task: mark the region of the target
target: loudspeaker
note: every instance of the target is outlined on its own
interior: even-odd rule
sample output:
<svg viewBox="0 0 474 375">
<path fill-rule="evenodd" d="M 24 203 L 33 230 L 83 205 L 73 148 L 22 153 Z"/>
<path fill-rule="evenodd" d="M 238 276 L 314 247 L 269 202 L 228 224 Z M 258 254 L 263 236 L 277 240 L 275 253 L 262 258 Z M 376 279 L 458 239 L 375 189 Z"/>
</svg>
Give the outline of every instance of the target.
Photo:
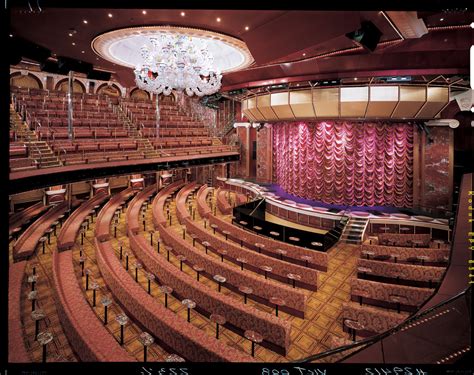
<svg viewBox="0 0 474 375">
<path fill-rule="evenodd" d="M 100 71 L 96 70 L 93 70 L 88 73 L 87 78 L 90 79 L 96 80 L 109 81 L 111 77 L 111 73 L 109 72 Z"/>
<path fill-rule="evenodd" d="M 58 66 L 60 74 L 67 74 L 71 71 L 83 73 L 88 74 L 93 70 L 93 65 L 89 63 L 79 60 L 77 60 L 61 56 L 62 57 L 58 57 Z"/>
<path fill-rule="evenodd" d="M 46 60 L 45 62 L 41 63 L 40 68 L 43 71 L 51 73 L 57 73 L 59 72 L 59 68 L 57 62 L 55 61 Z"/>
<path fill-rule="evenodd" d="M 17 61 L 19 56 L 21 61 L 21 57 L 27 58 L 34 61 L 42 63 L 48 59 L 51 55 L 51 51 L 44 47 L 38 45 L 34 43 L 18 37 L 9 38 L 10 49 L 9 54 L 14 56 L 9 61 Z"/>
<path fill-rule="evenodd" d="M 382 33 L 371 21 L 363 21 L 360 28 L 352 32 L 346 34 L 346 37 L 354 41 L 361 46 L 371 51 L 374 51 L 376 47 L 380 40 Z"/>
</svg>

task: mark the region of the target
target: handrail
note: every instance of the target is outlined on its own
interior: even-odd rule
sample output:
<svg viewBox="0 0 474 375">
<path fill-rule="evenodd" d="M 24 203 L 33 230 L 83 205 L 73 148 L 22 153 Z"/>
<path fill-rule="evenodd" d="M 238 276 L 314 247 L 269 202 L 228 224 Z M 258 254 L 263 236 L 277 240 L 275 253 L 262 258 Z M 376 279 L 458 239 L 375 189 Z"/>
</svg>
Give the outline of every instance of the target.
<svg viewBox="0 0 474 375">
<path fill-rule="evenodd" d="M 325 352 L 310 356 L 300 360 L 291 361 L 291 363 L 303 363 L 310 362 L 324 358 L 331 355 L 336 354 L 355 347 L 372 344 L 381 340 L 400 330 L 406 326 L 414 321 L 419 319 L 453 301 L 470 292 L 471 286 L 470 286 L 461 292 L 451 297 L 444 301 L 439 303 L 424 311 L 416 313 L 398 325 L 390 329 L 385 332 L 379 334 L 349 345 L 342 346 L 338 348 L 329 350 Z"/>
</svg>

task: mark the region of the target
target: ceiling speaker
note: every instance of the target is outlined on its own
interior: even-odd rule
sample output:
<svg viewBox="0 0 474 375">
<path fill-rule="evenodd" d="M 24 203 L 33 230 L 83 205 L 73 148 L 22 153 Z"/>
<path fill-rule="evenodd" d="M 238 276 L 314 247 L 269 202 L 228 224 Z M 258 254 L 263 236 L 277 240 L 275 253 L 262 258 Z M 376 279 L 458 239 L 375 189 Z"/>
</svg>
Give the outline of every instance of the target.
<svg viewBox="0 0 474 375">
<path fill-rule="evenodd" d="M 346 37 L 354 41 L 361 46 L 371 51 L 375 50 L 378 43 L 379 43 L 382 32 L 370 21 L 363 21 L 360 28 L 352 32 L 346 34 Z"/>
<path fill-rule="evenodd" d="M 89 79 L 96 80 L 109 81 L 111 77 L 111 73 L 109 72 L 102 71 L 98 70 L 92 70 L 88 73 L 87 78 Z"/>
<path fill-rule="evenodd" d="M 79 60 L 69 58 L 65 57 L 58 57 L 58 66 L 60 74 L 68 74 L 70 71 L 83 73 L 88 74 L 93 70 L 93 65 L 89 63 Z"/>
<path fill-rule="evenodd" d="M 11 54 L 15 57 L 10 60 L 18 60 L 18 56 L 32 60 L 37 62 L 42 63 L 48 59 L 51 55 L 51 51 L 46 48 L 29 41 L 18 37 L 9 38 L 10 45 L 10 49 L 9 54 Z"/>
</svg>

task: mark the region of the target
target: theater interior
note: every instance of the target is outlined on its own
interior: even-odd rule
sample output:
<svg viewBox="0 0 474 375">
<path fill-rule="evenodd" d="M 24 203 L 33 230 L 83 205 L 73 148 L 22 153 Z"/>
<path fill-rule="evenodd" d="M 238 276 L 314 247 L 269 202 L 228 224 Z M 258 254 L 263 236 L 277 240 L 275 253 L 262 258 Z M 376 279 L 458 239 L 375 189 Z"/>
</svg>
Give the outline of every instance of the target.
<svg viewBox="0 0 474 375">
<path fill-rule="evenodd" d="M 58 2 L 22 1 L 11 6 L 7 57 L 9 61 L 8 260 L 8 364 L 28 364 L 94 362 L 194 362 L 407 365 L 455 366 L 468 363 L 471 352 L 472 212 L 473 97 L 469 55 L 474 35 L 473 9 L 455 7 L 391 9 L 316 10 L 262 9 L 157 9 L 138 3 L 122 7 L 61 7 Z"/>
</svg>

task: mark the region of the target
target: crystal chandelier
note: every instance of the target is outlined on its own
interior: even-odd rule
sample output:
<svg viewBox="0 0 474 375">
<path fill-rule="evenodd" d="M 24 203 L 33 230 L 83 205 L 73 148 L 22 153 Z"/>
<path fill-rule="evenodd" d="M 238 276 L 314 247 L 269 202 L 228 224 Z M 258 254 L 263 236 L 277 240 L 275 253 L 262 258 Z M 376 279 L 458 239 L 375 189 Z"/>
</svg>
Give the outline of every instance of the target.
<svg viewBox="0 0 474 375">
<path fill-rule="evenodd" d="M 179 34 L 172 34 L 160 33 L 157 35 L 149 38 L 149 45 L 145 45 L 140 49 L 142 61 L 134 70 L 136 83 L 138 87 L 151 93 L 170 95 L 172 90 L 183 91 L 190 96 L 195 95 L 199 96 L 210 95 L 220 90 L 222 74 L 213 65 L 213 56 L 208 50 L 205 40 L 198 38 L 193 38 Z"/>
</svg>

